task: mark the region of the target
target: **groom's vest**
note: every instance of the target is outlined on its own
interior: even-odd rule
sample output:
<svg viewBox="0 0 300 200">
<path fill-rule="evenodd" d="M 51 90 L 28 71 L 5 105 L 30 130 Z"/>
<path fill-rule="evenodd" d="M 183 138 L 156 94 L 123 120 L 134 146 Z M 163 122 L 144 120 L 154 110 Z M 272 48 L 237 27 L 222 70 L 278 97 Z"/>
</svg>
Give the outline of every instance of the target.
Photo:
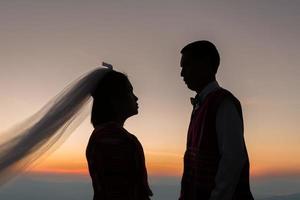
<svg viewBox="0 0 300 200">
<path fill-rule="evenodd" d="M 224 98 L 231 98 L 235 104 L 240 114 L 242 120 L 242 113 L 239 101 L 227 90 L 220 88 L 208 95 L 201 104 L 198 109 L 193 112 L 188 132 L 187 145 L 187 149 L 184 156 L 184 171 L 181 184 L 181 195 L 180 200 L 208 200 L 212 191 L 215 186 L 215 179 L 220 157 L 217 139 L 216 124 L 216 116 L 218 107 Z M 240 177 L 233 196 L 233 200 L 252 200 L 253 198 L 250 191 L 249 182 L 249 161 L 248 156 L 241 172 Z M 247 153 L 245 144 L 244 144 L 246 155 Z"/>
</svg>

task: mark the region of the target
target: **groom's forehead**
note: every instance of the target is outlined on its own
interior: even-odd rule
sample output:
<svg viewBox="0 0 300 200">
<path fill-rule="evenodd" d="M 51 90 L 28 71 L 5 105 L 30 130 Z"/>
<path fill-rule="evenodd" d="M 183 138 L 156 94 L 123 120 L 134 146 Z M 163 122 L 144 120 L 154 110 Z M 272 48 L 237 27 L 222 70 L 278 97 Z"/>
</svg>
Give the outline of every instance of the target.
<svg viewBox="0 0 300 200">
<path fill-rule="evenodd" d="M 183 67 L 183 66 L 187 61 L 186 55 L 182 54 L 180 62 L 181 67 Z"/>
<path fill-rule="evenodd" d="M 184 67 L 182 66 L 186 65 L 190 63 L 195 59 L 193 55 L 187 54 L 182 54 L 180 62 L 181 67 Z"/>
</svg>

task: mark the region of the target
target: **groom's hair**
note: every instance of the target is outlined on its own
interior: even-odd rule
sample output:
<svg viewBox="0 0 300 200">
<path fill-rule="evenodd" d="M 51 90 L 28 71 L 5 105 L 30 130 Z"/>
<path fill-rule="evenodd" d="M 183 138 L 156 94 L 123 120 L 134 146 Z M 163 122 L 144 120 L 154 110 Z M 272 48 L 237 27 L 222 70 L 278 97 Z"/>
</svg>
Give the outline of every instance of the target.
<svg viewBox="0 0 300 200">
<path fill-rule="evenodd" d="M 191 56 L 192 56 L 192 58 L 196 60 L 199 59 L 204 59 L 208 61 L 210 66 L 212 67 L 214 73 L 216 73 L 218 69 L 220 62 L 220 57 L 218 51 L 216 47 L 212 42 L 204 40 L 200 40 L 202 41 L 196 41 L 191 43 L 187 45 L 181 50 L 181 54 L 187 54 Z"/>
</svg>

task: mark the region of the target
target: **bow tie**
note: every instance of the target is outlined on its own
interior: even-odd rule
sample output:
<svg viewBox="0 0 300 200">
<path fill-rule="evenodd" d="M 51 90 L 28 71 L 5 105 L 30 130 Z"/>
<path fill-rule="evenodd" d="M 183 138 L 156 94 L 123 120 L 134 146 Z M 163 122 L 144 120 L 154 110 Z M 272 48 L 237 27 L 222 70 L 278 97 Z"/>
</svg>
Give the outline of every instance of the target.
<svg viewBox="0 0 300 200">
<path fill-rule="evenodd" d="M 192 107 L 196 107 L 199 106 L 200 102 L 201 102 L 199 96 L 199 95 L 194 96 L 196 97 L 192 97 L 190 98 L 191 104 L 194 106 Z"/>
</svg>

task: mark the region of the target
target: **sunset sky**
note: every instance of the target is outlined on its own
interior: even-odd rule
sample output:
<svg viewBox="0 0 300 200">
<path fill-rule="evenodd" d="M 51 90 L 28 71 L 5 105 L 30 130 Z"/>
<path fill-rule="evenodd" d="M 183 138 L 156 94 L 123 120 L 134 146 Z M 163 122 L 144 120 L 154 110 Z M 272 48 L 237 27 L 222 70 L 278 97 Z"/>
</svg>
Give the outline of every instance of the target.
<svg viewBox="0 0 300 200">
<path fill-rule="evenodd" d="M 295 175 L 300 176 L 300 61 L 299 57 L 300 47 L 300 1 L 257 0 L 245 1 L 184 1 L 176 0 L 160 1 L 156 0 L 146 1 L 131 0 L 95 1 L 63 0 L 57 1 L 12 0 L 0 2 L 0 88 L 1 92 L 0 105 L 1 113 L 0 120 L 1 124 L 0 133 L 33 114 L 67 85 L 81 75 L 101 65 L 103 60 L 114 65 L 115 69 L 128 74 L 139 100 L 139 115 L 130 118 L 125 125 L 128 130 L 137 136 L 143 145 L 150 175 L 154 176 L 182 176 L 182 160 L 185 147 L 187 128 L 192 107 L 189 98 L 195 94 L 187 89 L 180 76 L 180 51 L 183 46 L 192 41 L 205 39 L 215 43 L 221 54 L 221 63 L 217 77 L 219 85 L 232 91 L 242 102 L 245 127 L 245 138 L 250 159 L 252 178 L 273 175 L 288 176 Z M 30 170 L 41 172 L 82 173 L 87 174 L 87 166 L 85 158 L 85 150 L 92 128 L 89 116 L 63 145 L 47 158 L 41 161 Z"/>
</svg>

